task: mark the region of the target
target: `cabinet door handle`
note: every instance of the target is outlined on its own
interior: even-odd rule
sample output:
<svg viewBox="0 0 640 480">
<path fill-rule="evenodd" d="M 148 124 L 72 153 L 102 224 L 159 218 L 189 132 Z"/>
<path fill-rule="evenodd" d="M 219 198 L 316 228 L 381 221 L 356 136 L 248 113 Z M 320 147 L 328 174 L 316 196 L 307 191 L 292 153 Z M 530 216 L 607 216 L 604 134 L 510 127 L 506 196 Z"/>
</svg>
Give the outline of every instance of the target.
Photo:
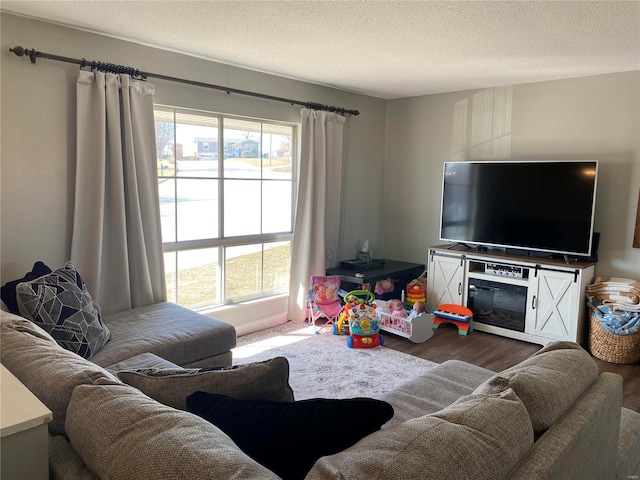
<svg viewBox="0 0 640 480">
<path fill-rule="evenodd" d="M 459 296 L 462 295 L 462 283 L 459 283 L 458 288 L 458 294 Z"/>
<path fill-rule="evenodd" d="M 534 309 L 536 308 L 536 295 L 533 295 L 532 300 L 531 308 Z"/>
</svg>

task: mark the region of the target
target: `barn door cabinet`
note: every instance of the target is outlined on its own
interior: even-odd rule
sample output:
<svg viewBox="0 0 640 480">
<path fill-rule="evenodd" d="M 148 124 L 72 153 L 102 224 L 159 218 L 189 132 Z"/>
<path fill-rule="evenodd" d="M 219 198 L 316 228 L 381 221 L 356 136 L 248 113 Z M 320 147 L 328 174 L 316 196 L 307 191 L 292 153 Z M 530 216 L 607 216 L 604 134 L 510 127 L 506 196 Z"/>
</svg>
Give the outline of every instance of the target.
<svg viewBox="0 0 640 480">
<path fill-rule="evenodd" d="M 427 306 L 430 312 L 442 304 L 450 303 L 467 306 L 474 312 L 474 329 L 543 345 L 555 340 L 564 340 L 583 343 L 586 338 L 588 321 L 585 294 L 585 287 L 593 280 L 594 264 L 585 262 L 566 262 L 561 259 L 551 259 L 507 254 L 493 251 L 481 252 L 464 247 L 435 246 L 430 248 L 428 258 Z"/>
</svg>

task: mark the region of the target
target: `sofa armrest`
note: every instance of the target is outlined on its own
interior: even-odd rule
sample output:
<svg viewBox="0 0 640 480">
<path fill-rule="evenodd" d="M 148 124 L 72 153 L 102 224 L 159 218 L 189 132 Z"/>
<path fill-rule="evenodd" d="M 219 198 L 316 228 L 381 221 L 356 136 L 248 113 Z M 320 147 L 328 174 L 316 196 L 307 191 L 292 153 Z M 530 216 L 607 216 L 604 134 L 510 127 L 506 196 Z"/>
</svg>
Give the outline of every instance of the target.
<svg viewBox="0 0 640 480">
<path fill-rule="evenodd" d="M 521 480 L 535 478 L 575 480 L 593 479 L 604 480 L 614 478 L 616 469 L 616 457 L 620 427 L 622 392 L 622 379 L 618 374 L 604 373 L 599 375 L 595 381 L 562 417 L 537 439 L 533 447 L 509 475 L 508 479 Z"/>
<path fill-rule="evenodd" d="M 620 437 L 618 446 L 617 465 L 617 479 L 624 480 L 635 478 L 640 478 L 640 413 L 626 408 L 622 408 L 620 427 Z"/>
</svg>

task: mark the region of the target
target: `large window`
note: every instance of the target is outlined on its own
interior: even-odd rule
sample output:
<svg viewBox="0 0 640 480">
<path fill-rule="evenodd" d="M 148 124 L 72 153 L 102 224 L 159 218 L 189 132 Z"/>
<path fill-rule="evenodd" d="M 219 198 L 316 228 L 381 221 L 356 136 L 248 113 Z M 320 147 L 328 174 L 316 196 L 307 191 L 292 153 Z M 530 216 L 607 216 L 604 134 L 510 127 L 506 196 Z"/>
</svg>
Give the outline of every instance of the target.
<svg viewBox="0 0 640 480">
<path fill-rule="evenodd" d="M 184 306 L 199 306 L 231 303 L 286 292 L 289 284 L 290 248 L 293 228 L 296 125 L 222 115 L 212 113 L 156 106 L 155 113 L 159 192 L 168 300 Z"/>
</svg>

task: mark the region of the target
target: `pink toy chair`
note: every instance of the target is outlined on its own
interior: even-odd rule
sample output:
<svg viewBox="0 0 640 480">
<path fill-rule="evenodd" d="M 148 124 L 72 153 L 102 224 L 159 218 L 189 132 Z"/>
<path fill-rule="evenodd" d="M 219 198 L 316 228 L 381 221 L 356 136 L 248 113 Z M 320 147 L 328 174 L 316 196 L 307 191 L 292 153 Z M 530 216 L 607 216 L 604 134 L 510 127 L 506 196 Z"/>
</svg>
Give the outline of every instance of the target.
<svg viewBox="0 0 640 480">
<path fill-rule="evenodd" d="M 310 288 L 308 292 L 308 321 L 309 325 L 313 325 L 315 333 L 318 335 L 319 331 L 316 327 L 316 321 L 321 318 L 326 318 L 325 322 L 320 329 L 333 325 L 338 319 L 342 311 L 342 305 L 338 293 L 341 281 L 339 276 L 312 276 L 310 282 Z"/>
</svg>

